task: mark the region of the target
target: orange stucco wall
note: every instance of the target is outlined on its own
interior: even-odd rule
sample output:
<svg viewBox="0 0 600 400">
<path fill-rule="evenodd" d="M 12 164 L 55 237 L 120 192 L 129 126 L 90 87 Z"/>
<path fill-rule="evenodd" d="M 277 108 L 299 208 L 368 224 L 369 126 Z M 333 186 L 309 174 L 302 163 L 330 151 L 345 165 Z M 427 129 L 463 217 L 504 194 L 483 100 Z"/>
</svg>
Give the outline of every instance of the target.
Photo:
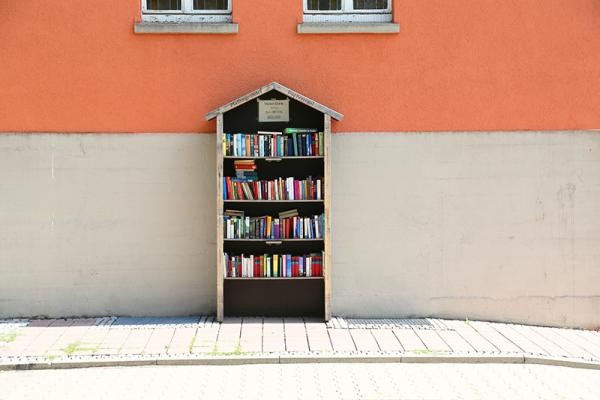
<svg viewBox="0 0 600 400">
<path fill-rule="evenodd" d="M 204 122 L 204 113 L 274 79 L 345 114 L 345 120 L 335 125 L 336 131 L 576 129 L 600 128 L 600 0 L 395 0 L 394 19 L 402 25 L 399 35 L 297 35 L 295 26 L 301 19 L 301 0 L 234 0 L 234 20 L 241 25 L 238 35 L 134 35 L 133 24 L 140 14 L 139 0 L 62 1 L 0 1 L 0 131 L 131 132 L 205 132 L 214 130 L 214 122 Z"/>
</svg>

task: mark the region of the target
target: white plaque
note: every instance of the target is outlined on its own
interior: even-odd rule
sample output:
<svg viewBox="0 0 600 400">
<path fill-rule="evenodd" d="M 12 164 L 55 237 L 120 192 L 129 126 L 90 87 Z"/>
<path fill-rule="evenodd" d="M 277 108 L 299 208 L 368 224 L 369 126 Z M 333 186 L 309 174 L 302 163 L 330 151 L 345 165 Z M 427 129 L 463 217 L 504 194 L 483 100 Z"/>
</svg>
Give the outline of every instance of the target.
<svg viewBox="0 0 600 400">
<path fill-rule="evenodd" d="M 258 99 L 259 113 L 259 122 L 289 122 L 289 99 L 279 100 L 262 100 Z"/>
</svg>

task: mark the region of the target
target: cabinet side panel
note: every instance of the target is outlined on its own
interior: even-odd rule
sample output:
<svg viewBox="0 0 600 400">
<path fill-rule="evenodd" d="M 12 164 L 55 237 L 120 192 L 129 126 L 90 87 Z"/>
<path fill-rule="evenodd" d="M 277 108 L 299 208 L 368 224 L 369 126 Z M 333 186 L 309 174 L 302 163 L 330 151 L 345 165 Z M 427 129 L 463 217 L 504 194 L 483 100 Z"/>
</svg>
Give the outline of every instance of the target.
<svg viewBox="0 0 600 400">
<path fill-rule="evenodd" d="M 331 214 L 330 216 L 331 208 L 330 206 L 331 202 L 331 181 L 331 118 L 329 115 L 324 115 L 324 140 L 325 144 L 324 153 L 324 196 L 325 227 L 324 246 L 325 250 L 323 271 L 325 284 L 324 287 L 324 296 L 325 320 L 328 321 L 331 317 L 331 272 L 330 268 L 332 267 L 331 260 L 331 231 L 330 226 Z"/>
<path fill-rule="evenodd" d="M 216 231 L 217 255 L 217 260 L 216 264 L 217 270 L 217 321 L 223 321 L 224 312 L 223 285 L 224 272 L 223 257 L 223 114 L 219 114 L 217 118 L 216 146 L 217 188 L 216 192 L 217 212 L 217 227 Z"/>
</svg>

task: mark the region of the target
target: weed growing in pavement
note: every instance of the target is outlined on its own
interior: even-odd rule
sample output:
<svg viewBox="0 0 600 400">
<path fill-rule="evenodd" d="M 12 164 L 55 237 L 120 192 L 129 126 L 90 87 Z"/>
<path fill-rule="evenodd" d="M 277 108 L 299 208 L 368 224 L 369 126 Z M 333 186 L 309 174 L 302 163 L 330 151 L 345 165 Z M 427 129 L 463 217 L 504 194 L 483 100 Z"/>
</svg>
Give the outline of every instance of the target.
<svg viewBox="0 0 600 400">
<path fill-rule="evenodd" d="M 96 352 L 98 349 L 98 345 L 97 345 L 93 347 L 88 347 L 92 344 L 88 344 L 80 342 L 72 342 L 74 343 L 70 343 L 67 347 L 62 350 L 65 354 L 70 355 L 74 354 L 74 353 L 87 351 Z"/>
<path fill-rule="evenodd" d="M 9 333 L 0 333 L 0 343 L 9 343 L 14 341 L 18 335 L 16 332 L 11 332 Z"/>
</svg>

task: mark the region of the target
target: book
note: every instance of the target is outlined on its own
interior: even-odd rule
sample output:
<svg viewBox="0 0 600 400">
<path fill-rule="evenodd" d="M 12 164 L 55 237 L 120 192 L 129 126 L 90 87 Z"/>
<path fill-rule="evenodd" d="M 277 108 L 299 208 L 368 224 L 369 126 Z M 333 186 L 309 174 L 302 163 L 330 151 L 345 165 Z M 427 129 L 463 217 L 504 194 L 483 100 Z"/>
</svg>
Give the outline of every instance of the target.
<svg viewBox="0 0 600 400">
<path fill-rule="evenodd" d="M 314 156 L 323 156 L 323 132 L 317 132 L 317 130 L 312 128 L 287 128 L 282 132 L 259 131 L 255 134 L 251 133 L 225 133 L 223 136 L 223 151 L 225 156 L 244 157 L 271 157 Z"/>
<path fill-rule="evenodd" d="M 279 212 L 279 218 L 284 219 L 282 218 L 287 218 L 300 215 L 299 214 L 297 209 L 294 209 L 290 210 Z"/>
<path fill-rule="evenodd" d="M 223 191 L 224 200 L 253 200 L 257 199 L 264 200 L 323 200 L 323 179 L 319 177 L 315 178 L 310 176 L 304 179 L 297 179 L 293 177 L 282 178 L 278 178 L 271 180 L 259 180 L 252 177 L 224 177 L 224 193 Z"/>
<path fill-rule="evenodd" d="M 323 252 L 300 255 L 286 254 L 258 254 L 246 255 L 244 254 L 234 255 L 227 253 L 223 253 L 224 269 L 225 277 L 251 278 L 268 277 L 323 277 Z"/>
<path fill-rule="evenodd" d="M 280 135 L 283 133 L 279 131 L 257 131 L 257 134 L 260 135 Z"/>
<path fill-rule="evenodd" d="M 286 134 L 299 133 L 316 133 L 318 130 L 314 128 L 297 128 L 289 127 L 284 129 L 284 133 Z"/>
<path fill-rule="evenodd" d="M 238 210 L 234 210 L 226 209 L 224 212 L 224 216 L 233 217 L 244 217 L 244 211 Z"/>
<path fill-rule="evenodd" d="M 272 239 L 276 240 L 289 239 L 323 239 L 325 216 L 324 214 L 308 216 L 301 216 L 295 215 L 287 217 L 261 216 L 247 216 L 225 212 L 223 217 L 224 231 L 224 239 L 262 239 L 267 240 Z"/>
</svg>

